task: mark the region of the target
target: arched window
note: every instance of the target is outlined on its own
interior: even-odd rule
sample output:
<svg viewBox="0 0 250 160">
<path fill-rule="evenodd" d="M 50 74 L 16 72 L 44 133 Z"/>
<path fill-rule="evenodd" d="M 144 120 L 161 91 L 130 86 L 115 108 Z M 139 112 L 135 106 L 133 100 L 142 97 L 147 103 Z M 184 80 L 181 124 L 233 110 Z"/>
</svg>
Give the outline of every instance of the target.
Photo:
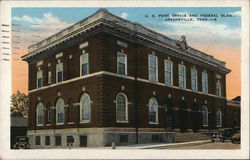
<svg viewBox="0 0 250 160">
<path fill-rule="evenodd" d="M 150 99 L 149 104 L 149 123 L 158 123 L 158 103 L 156 99 L 156 97 L 155 99 L 154 97 Z"/>
<path fill-rule="evenodd" d="M 202 111 L 202 122 L 203 126 L 208 126 L 208 110 L 206 106 L 203 106 Z"/>
<path fill-rule="evenodd" d="M 128 114 L 127 99 L 126 95 L 122 93 L 119 93 L 116 98 L 116 118 L 117 122 L 128 121 Z"/>
<path fill-rule="evenodd" d="M 56 123 L 64 123 L 64 119 L 65 115 L 63 114 L 65 114 L 64 111 L 65 103 L 64 105 L 64 100 L 61 98 L 57 100 L 56 105 Z"/>
<path fill-rule="evenodd" d="M 37 104 L 36 112 L 37 124 L 38 125 L 43 125 L 44 123 L 44 107 L 42 103 L 41 102 Z"/>
<path fill-rule="evenodd" d="M 218 108 L 216 114 L 216 125 L 217 127 L 221 127 L 222 125 L 222 112 L 220 108 Z"/>
<path fill-rule="evenodd" d="M 83 121 L 87 122 L 90 121 L 90 110 L 91 112 L 90 103 L 90 99 L 89 95 L 85 93 L 86 94 L 83 94 L 80 100 L 80 120 Z"/>
</svg>

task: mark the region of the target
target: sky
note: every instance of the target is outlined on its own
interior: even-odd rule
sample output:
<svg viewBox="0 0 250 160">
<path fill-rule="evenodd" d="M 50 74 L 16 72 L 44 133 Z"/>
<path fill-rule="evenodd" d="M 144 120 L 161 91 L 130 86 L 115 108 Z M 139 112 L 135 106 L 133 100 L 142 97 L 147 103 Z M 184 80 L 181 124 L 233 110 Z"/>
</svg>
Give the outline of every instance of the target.
<svg viewBox="0 0 250 160">
<path fill-rule="evenodd" d="M 110 12 L 130 21 L 139 23 L 155 31 L 163 34 L 168 37 L 176 40 L 180 39 L 181 35 L 186 35 L 188 45 L 194 48 L 213 56 L 218 59 L 226 62 L 226 67 L 232 70 L 227 76 L 227 98 L 230 99 L 240 95 L 240 73 L 241 19 L 241 8 L 237 7 L 170 7 L 138 7 L 118 7 L 114 8 L 105 8 Z M 12 92 L 20 91 L 26 93 L 28 92 L 28 70 L 27 63 L 21 60 L 21 56 L 27 53 L 27 47 L 32 44 L 36 43 L 85 18 L 96 12 L 100 8 L 12 8 L 12 78 Z M 173 18 L 183 18 L 179 21 L 173 21 Z"/>
</svg>

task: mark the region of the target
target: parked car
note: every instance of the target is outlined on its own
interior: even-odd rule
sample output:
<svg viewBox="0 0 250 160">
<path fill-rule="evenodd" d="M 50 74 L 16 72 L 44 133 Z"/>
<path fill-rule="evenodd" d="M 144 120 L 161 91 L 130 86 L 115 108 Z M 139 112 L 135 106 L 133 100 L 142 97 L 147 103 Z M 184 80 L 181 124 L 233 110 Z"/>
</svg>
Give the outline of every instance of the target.
<svg viewBox="0 0 250 160">
<path fill-rule="evenodd" d="M 14 149 L 28 149 L 30 146 L 29 142 L 29 138 L 25 136 L 17 136 L 15 142 L 15 144 L 13 146 Z"/>
<path fill-rule="evenodd" d="M 226 140 L 231 140 L 235 132 L 232 128 L 221 128 L 223 129 L 219 129 L 219 136 L 222 142 L 224 142 Z"/>
<path fill-rule="evenodd" d="M 216 141 L 221 141 L 220 137 L 218 132 L 216 133 L 212 133 L 211 140 L 212 144 L 213 143 Z"/>
<path fill-rule="evenodd" d="M 240 144 L 240 132 L 238 132 L 234 134 L 231 140 L 233 144 L 234 143 Z"/>
</svg>

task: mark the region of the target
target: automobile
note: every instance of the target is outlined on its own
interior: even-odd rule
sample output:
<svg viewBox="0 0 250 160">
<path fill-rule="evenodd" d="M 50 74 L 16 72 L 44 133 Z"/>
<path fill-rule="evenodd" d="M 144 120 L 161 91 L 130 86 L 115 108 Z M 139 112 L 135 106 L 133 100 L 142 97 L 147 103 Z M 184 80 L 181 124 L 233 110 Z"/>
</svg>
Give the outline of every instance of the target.
<svg viewBox="0 0 250 160">
<path fill-rule="evenodd" d="M 235 133 L 231 139 L 232 144 L 233 143 L 240 144 L 240 132 L 236 132 L 238 133 Z"/>
<path fill-rule="evenodd" d="M 220 137 L 218 132 L 216 133 L 212 133 L 211 140 L 212 144 L 213 143 L 216 141 L 221 141 Z"/>
<path fill-rule="evenodd" d="M 223 129 L 219 129 L 219 137 L 223 143 L 225 140 L 231 140 L 233 136 L 235 133 L 235 131 L 231 128 L 221 128 Z"/>
<path fill-rule="evenodd" d="M 29 149 L 30 145 L 29 142 L 29 138 L 25 136 L 17 136 L 15 139 L 15 144 L 13 146 L 14 149 Z"/>
</svg>

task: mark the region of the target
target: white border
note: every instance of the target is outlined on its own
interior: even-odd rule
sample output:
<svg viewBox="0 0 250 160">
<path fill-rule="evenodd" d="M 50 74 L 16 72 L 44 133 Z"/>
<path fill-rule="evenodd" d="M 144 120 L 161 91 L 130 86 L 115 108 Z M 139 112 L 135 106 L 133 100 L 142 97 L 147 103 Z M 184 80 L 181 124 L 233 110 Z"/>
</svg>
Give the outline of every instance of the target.
<svg viewBox="0 0 250 160">
<path fill-rule="evenodd" d="M 156 1 L 150 0 L 145 2 L 137 1 L 83 1 L 64 1 L 60 2 L 60 7 L 129 7 L 187 7 L 202 7 L 206 6 L 215 7 L 242 7 L 242 16 L 244 20 L 242 20 L 242 28 L 241 33 L 242 37 L 241 50 L 241 85 L 242 89 L 241 110 L 241 126 L 244 126 L 241 132 L 242 137 L 241 150 L 177 150 L 173 151 L 167 150 L 92 150 L 70 150 L 66 149 L 58 150 L 36 150 L 25 150 L 21 151 L 17 150 L 10 150 L 9 143 L 10 136 L 9 131 L 10 131 L 9 110 L 9 106 L 11 91 L 11 63 L 2 61 L 0 63 L 0 121 L 1 130 L 0 141 L 0 159 L 36 159 L 40 158 L 45 159 L 49 159 L 53 158 L 60 159 L 88 159 L 92 158 L 97 159 L 118 159 L 116 158 L 125 159 L 131 158 L 138 159 L 147 159 L 151 158 L 156 159 L 160 158 L 164 159 L 183 158 L 188 159 L 193 158 L 212 159 L 210 158 L 219 159 L 249 159 L 249 91 L 250 93 L 249 84 L 249 5 L 249 0 L 220 0 L 222 1 L 213 0 L 173 1 Z M 1 23 L 5 23 L 10 24 L 10 12 L 11 7 L 58 7 L 59 5 L 58 1 L 0 1 L 1 13 Z"/>
</svg>

